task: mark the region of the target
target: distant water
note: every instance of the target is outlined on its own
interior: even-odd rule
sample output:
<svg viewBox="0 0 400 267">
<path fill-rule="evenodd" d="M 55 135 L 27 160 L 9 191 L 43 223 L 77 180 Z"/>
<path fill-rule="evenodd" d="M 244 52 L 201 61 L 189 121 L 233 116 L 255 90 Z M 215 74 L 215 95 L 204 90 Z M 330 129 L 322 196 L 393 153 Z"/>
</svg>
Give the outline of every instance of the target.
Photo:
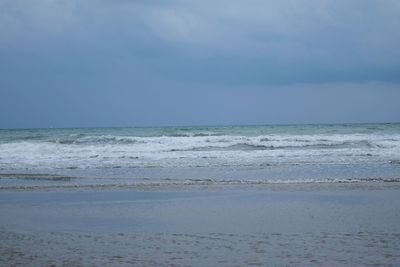
<svg viewBox="0 0 400 267">
<path fill-rule="evenodd" d="M 57 181 L 66 184 L 71 183 L 71 179 L 78 183 L 99 183 L 93 180 L 103 178 L 102 183 L 158 182 L 167 183 L 185 182 L 246 183 L 295 182 L 325 182 L 400 181 L 400 124 L 333 124 L 327 125 L 232 126 L 216 127 L 173 127 L 151 128 L 90 128 L 68 129 L 0 129 L 0 182 L 4 185 L 20 184 L 16 180 L 23 180 L 25 184 L 49 183 L 49 181 Z"/>
</svg>

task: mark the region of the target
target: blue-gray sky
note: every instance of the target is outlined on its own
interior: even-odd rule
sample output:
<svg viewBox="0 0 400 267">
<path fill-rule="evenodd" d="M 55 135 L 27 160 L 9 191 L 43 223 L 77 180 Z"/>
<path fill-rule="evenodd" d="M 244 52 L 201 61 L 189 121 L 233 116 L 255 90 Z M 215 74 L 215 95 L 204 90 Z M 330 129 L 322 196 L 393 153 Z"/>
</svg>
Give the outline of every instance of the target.
<svg viewBox="0 0 400 267">
<path fill-rule="evenodd" d="M 257 0 L 135 0 L 0 0 L 0 128 L 17 127 L 66 127 L 245 124 L 364 122 L 400 122 L 400 0 L 283 0 L 279 1 Z"/>
</svg>

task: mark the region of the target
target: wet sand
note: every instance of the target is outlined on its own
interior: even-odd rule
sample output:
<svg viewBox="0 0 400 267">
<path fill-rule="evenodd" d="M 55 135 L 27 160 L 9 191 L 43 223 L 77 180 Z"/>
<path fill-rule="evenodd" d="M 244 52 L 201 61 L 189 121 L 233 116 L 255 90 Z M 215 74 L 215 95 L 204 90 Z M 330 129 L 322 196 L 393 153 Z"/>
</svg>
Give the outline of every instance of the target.
<svg viewBox="0 0 400 267">
<path fill-rule="evenodd" d="M 266 265 L 338 265 L 342 266 L 367 265 L 400 265 L 400 190 L 377 186 L 368 190 L 354 188 L 349 185 L 344 185 L 329 191 L 329 187 L 292 190 L 279 189 L 275 190 L 246 188 L 242 189 L 195 189 L 183 191 L 147 191 L 125 190 L 40 192 L 36 191 L 2 191 L 0 195 L 0 211 L 2 215 L 0 221 L 0 265 L 6 266 L 15 264 L 35 266 L 40 265 L 123 265 L 150 266 L 210 266 L 214 265 L 231 266 Z"/>
</svg>

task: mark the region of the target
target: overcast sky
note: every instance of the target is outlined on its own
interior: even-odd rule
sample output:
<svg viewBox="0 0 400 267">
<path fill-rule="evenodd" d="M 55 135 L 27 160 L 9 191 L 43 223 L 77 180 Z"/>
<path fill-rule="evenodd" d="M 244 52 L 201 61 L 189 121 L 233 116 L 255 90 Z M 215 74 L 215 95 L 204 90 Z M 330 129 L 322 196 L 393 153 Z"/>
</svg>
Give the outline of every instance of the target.
<svg viewBox="0 0 400 267">
<path fill-rule="evenodd" d="M 400 0 L 282 0 L 278 1 L 258 0 L 67 0 L 0 0 L 0 128 L 17 127 L 66 127 L 250 124 L 361 122 L 400 122 Z"/>
</svg>

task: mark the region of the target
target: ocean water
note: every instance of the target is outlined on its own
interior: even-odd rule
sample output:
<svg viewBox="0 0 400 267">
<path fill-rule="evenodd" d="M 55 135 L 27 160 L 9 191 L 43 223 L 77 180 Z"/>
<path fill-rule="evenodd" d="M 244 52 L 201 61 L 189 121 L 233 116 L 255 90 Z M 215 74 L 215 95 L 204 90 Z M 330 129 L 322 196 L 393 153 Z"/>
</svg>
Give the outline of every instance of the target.
<svg viewBox="0 0 400 267">
<path fill-rule="evenodd" d="M 305 183 L 346 182 L 358 183 L 367 182 L 400 182 L 400 124 L 330 124 L 328 125 L 284 125 L 250 126 L 196 127 L 112 128 L 44 129 L 0 129 L 0 182 L 2 187 L 19 186 L 37 186 L 55 184 L 62 186 L 73 185 L 141 185 L 198 184 L 224 184 Z"/>
<path fill-rule="evenodd" d="M 326 265 L 331 266 L 400 265 L 400 224 L 400 124 L 344 124 L 339 125 L 234 126 L 226 127 L 113 128 L 0 130 L 0 240 L 0 265 L 60 265 L 207 266 Z"/>
</svg>

